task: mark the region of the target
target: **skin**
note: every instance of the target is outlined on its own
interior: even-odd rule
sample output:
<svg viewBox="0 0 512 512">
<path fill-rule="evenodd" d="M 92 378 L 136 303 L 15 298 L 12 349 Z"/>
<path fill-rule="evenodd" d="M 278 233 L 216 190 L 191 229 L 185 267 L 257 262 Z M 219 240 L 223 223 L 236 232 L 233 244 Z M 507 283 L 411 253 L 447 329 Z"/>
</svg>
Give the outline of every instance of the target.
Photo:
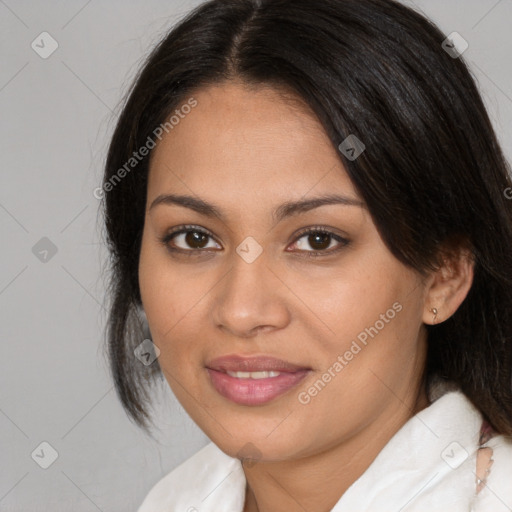
<svg viewBox="0 0 512 512">
<path fill-rule="evenodd" d="M 193 95 L 199 104 L 164 137 L 151 154 L 146 211 L 139 270 L 141 296 L 154 342 L 160 350 L 159 362 L 166 379 L 185 410 L 213 442 L 232 457 L 252 456 L 255 460 L 243 466 L 247 481 L 245 512 L 330 510 L 349 486 L 361 476 L 389 440 L 411 416 L 429 405 L 423 380 L 427 343 L 425 323 L 433 323 L 433 306 L 439 310 L 435 322 L 443 322 L 456 311 L 471 286 L 473 274 L 471 259 L 461 251 L 437 271 L 424 278 L 397 260 L 385 246 L 365 205 L 326 205 L 273 222 L 272 211 L 282 203 L 336 193 L 361 201 L 343 166 L 340 156 L 314 115 L 298 100 L 285 96 L 286 91 L 232 81 L 198 90 Z M 226 354 L 268 355 L 313 369 L 296 388 L 259 407 L 238 405 L 217 394 L 204 367 L 209 360 Z M 307 405 L 299 402 L 298 393 L 311 387 L 350 347 L 357 335 L 377 322 L 397 302 L 403 307 Z M 186 194 L 212 203 L 224 213 L 223 219 L 206 216 L 184 206 L 164 204 L 149 208 L 160 194 Z M 167 242 L 186 254 L 172 253 L 160 239 L 182 224 L 191 224 L 214 235 L 198 242 L 180 235 Z M 318 242 L 298 233 L 301 228 L 321 226 L 349 240 L 347 246 L 333 238 Z M 264 250 L 256 260 L 248 264 L 235 250 L 250 235 Z M 313 250 L 323 250 L 326 255 L 306 257 Z"/>
</svg>

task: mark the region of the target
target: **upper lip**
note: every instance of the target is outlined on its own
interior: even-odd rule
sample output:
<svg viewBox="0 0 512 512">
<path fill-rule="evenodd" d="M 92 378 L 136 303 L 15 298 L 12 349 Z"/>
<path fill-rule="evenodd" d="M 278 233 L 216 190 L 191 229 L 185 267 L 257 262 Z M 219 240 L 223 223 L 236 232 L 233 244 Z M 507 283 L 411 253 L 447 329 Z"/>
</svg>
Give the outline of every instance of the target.
<svg viewBox="0 0 512 512">
<path fill-rule="evenodd" d="M 296 372 L 302 370 L 309 370 L 309 368 L 291 363 L 283 360 L 268 356 L 254 356 L 228 355 L 211 360 L 206 366 L 207 368 L 223 372 L 232 371 L 239 371 L 252 372 L 263 371 Z"/>
</svg>

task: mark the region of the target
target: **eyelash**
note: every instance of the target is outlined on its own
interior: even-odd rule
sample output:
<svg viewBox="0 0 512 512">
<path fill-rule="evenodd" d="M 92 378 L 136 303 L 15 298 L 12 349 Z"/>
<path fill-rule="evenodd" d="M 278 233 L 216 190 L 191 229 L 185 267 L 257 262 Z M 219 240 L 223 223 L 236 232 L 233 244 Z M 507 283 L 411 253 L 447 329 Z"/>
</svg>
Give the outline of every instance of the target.
<svg viewBox="0 0 512 512">
<path fill-rule="evenodd" d="M 339 251 L 350 244 L 349 240 L 333 233 L 325 228 L 319 226 L 305 228 L 298 233 L 293 243 L 295 243 L 306 235 L 319 233 L 328 235 L 341 244 L 337 248 L 328 250 L 312 251 L 301 251 L 304 257 L 310 258 L 314 258 L 331 255 Z M 171 252 L 185 254 L 189 256 L 197 255 L 202 252 L 210 250 L 208 249 L 185 249 L 170 247 L 169 242 L 176 236 L 184 233 L 195 232 L 206 235 L 214 240 L 214 236 L 206 230 L 193 225 L 185 225 L 177 228 L 173 231 L 164 235 L 158 240 Z"/>
</svg>

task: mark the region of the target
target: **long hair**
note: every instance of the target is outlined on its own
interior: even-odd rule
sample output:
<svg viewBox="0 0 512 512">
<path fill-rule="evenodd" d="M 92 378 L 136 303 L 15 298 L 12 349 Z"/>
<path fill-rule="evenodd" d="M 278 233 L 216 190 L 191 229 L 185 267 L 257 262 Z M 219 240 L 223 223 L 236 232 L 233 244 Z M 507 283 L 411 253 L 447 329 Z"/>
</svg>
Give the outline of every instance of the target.
<svg viewBox="0 0 512 512">
<path fill-rule="evenodd" d="M 512 435 L 512 212 L 510 171 L 473 78 L 462 56 L 453 57 L 441 46 L 446 37 L 430 20 L 394 0 L 209 0 L 192 11 L 167 34 L 146 59 L 125 101 L 108 150 L 103 183 L 104 219 L 111 266 L 110 297 L 107 343 L 111 371 L 119 398 L 132 420 L 147 429 L 150 378 L 161 372 L 157 362 L 148 368 L 134 357 L 134 349 L 145 338 L 138 315 L 141 303 L 137 272 L 144 220 L 149 156 L 133 161 L 133 155 L 155 135 L 155 130 L 199 88 L 231 80 L 284 87 L 306 102 L 316 115 L 336 148 L 348 135 L 356 135 L 367 148 L 356 160 L 339 155 L 352 182 L 367 204 L 373 220 L 388 249 L 399 261 L 423 274 L 439 267 L 441 248 L 463 244 L 471 250 L 475 261 L 474 282 L 464 302 L 448 320 L 428 328 L 428 356 L 425 374 L 453 380 L 500 434 Z"/>
</svg>

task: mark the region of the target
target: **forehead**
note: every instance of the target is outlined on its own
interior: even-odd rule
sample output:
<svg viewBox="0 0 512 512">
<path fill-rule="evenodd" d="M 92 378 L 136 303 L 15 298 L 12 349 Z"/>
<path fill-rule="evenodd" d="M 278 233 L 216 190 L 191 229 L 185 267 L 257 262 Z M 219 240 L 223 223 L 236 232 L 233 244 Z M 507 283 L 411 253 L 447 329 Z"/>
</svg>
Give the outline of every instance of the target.
<svg viewBox="0 0 512 512">
<path fill-rule="evenodd" d="M 148 182 L 148 200 L 164 192 L 191 193 L 234 208 L 246 204 L 255 208 L 285 200 L 302 198 L 307 195 L 341 193 L 355 198 L 359 197 L 344 168 L 337 151 L 314 114 L 300 99 L 278 89 L 230 82 L 198 90 L 186 97 L 183 104 L 192 96 L 198 104 L 187 114 L 182 114 L 177 124 L 164 136 L 153 151 Z"/>
</svg>

